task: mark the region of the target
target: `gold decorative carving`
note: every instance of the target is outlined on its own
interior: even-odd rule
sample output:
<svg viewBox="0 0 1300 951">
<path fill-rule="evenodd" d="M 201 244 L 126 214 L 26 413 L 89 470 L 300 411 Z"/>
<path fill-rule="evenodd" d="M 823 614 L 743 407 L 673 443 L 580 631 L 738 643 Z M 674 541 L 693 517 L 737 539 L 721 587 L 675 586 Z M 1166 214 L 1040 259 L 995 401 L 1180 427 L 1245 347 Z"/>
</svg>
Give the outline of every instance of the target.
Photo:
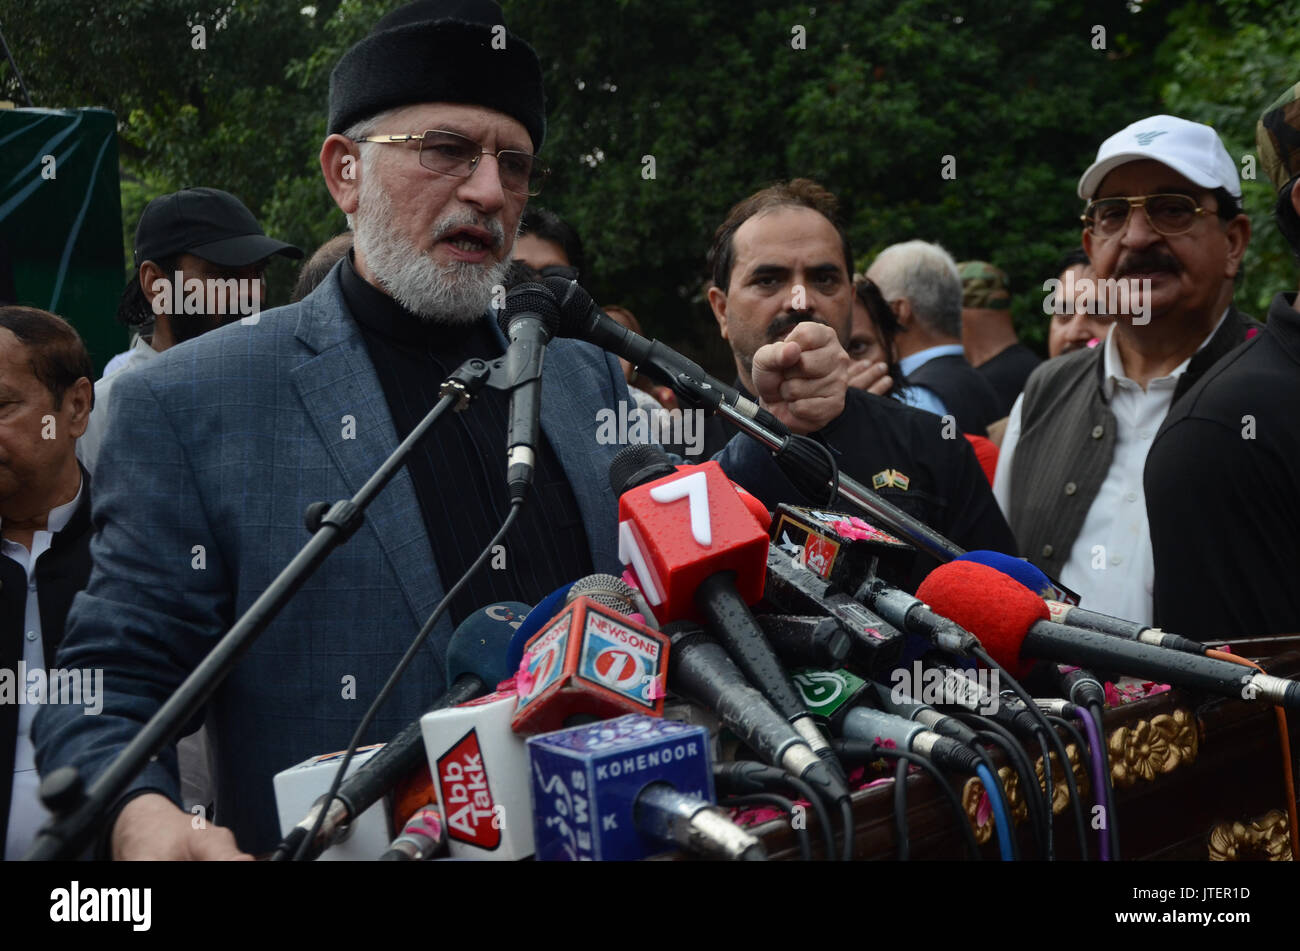
<svg viewBox="0 0 1300 951">
<path fill-rule="evenodd" d="M 1186 709 L 1179 708 L 1169 713 L 1157 715 L 1150 720 L 1139 720 L 1132 724 L 1120 727 L 1108 735 L 1107 742 L 1110 758 L 1111 776 L 1114 786 L 1124 788 L 1132 786 L 1140 780 L 1151 781 L 1159 775 L 1168 774 L 1185 763 L 1192 763 L 1198 754 L 1199 738 L 1195 717 Z"/>
<path fill-rule="evenodd" d="M 1292 861 L 1287 815 L 1280 810 L 1273 810 L 1249 823 L 1235 822 L 1218 822 L 1209 833 L 1208 856 L 1211 861 Z"/>
<path fill-rule="evenodd" d="M 1069 806 L 1069 788 L 1057 754 L 1051 753 L 1053 783 L 1052 808 L 1054 816 L 1063 813 Z M 1081 797 L 1086 796 L 1089 790 L 1087 769 L 1075 744 L 1066 744 L 1066 753 Z M 1034 761 L 1037 780 L 1041 788 L 1045 781 L 1042 761 L 1041 757 Z"/>
<path fill-rule="evenodd" d="M 981 800 L 985 793 L 983 782 L 977 777 L 972 777 L 964 784 L 962 796 L 962 805 L 974 832 L 977 843 L 982 845 L 989 841 L 993 833 L 995 821 L 991 810 L 986 822 L 980 823 L 978 817 Z M 1028 815 L 1028 808 L 1021 794 L 1018 775 L 1014 770 L 1004 766 L 997 773 L 1000 784 L 1004 789 L 1008 807 L 1013 823 L 1018 824 L 1026 820 Z"/>
</svg>

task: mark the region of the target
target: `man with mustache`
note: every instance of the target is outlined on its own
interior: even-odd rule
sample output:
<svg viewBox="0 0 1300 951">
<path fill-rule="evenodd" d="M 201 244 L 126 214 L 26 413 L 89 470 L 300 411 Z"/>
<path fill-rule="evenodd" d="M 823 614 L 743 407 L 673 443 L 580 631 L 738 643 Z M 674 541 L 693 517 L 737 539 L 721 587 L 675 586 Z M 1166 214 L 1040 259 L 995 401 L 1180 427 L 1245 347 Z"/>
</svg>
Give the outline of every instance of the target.
<svg viewBox="0 0 1300 951">
<path fill-rule="evenodd" d="M 352 496 L 436 403 L 441 382 L 468 359 L 501 357 L 507 344 L 487 310 L 496 286 L 504 284 L 522 211 L 545 177 L 539 153 L 546 129 L 541 63 L 491 0 L 421 0 L 390 13 L 342 57 L 331 75 L 328 134 L 319 153 L 325 184 L 353 230 L 353 249 L 309 296 L 258 321 L 214 331 L 123 377 L 115 397 L 149 439 L 127 440 L 109 427 L 96 503 L 95 571 L 72 615 L 62 663 L 105 670 L 104 708 L 97 718 L 51 713 L 34 728 L 40 771 L 74 763 L 90 783 L 307 541 L 301 518 L 308 503 Z M 444 415 L 370 506 L 358 531 L 324 562 L 225 679 L 205 710 L 216 763 L 217 824 L 180 811 L 174 749 L 169 747 L 136 778 L 112 822 L 104 850 L 119 858 L 235 858 L 268 850 L 280 839 L 271 777 L 311 755 L 341 749 L 421 626 L 494 536 L 511 509 L 505 481 L 509 395 L 486 388 L 465 412 Z M 597 571 L 618 573 L 617 502 L 609 486 L 608 465 L 620 447 L 598 439 L 600 411 L 629 397 L 616 359 L 579 340 L 555 339 L 546 349 L 534 483 L 517 520 L 485 568 L 470 576 L 362 738 L 364 744 L 390 739 L 446 690 L 446 648 L 454 627 L 479 608 L 506 600 L 535 603 L 561 584 Z M 781 393 L 788 353 L 777 346 L 755 356 L 772 413 L 818 428 L 823 388 L 832 407 L 836 381 L 798 380 L 797 392 Z"/>
<path fill-rule="evenodd" d="M 1300 633 L 1300 393 L 1300 314 L 1295 293 L 1278 293 L 1270 304 L 1266 331 L 1217 363 L 1169 414 L 1147 457 L 1145 481 L 1155 560 L 1155 621 L 1167 629 L 1199 640 L 1221 642 L 1236 636 Z M 1276 191 L 1275 223 L 1295 255 L 1300 256 L 1300 82 L 1296 83 L 1269 105 L 1256 126 L 1256 141 L 1261 165 Z"/>
<path fill-rule="evenodd" d="M 1079 181 L 1078 196 L 1086 201 L 1082 241 L 1097 280 L 1122 279 L 1131 292 L 1101 345 L 1047 361 L 1033 373 L 1011 413 L 998 464 L 994 491 L 1027 558 L 1082 596 L 1081 605 L 1100 612 L 1150 624 L 1154 569 L 1142 480 L 1147 451 L 1171 406 L 1218 360 L 1260 327 L 1232 306 L 1233 287 L 1251 232 L 1249 219 L 1241 212 L 1241 187 L 1235 163 L 1211 127 L 1162 114 L 1138 121 L 1107 139 Z"/>
<path fill-rule="evenodd" d="M 836 197 L 813 181 L 798 179 L 766 188 L 737 203 L 717 230 L 708 256 L 713 279 L 707 295 L 721 334 L 731 346 L 741 389 L 762 393 L 759 354 L 776 343 L 791 359 L 811 346 L 830 342 L 838 348 L 849 342 L 852 319 L 851 247 L 837 216 Z M 969 444 L 963 439 L 944 439 L 940 418 L 897 401 L 851 387 L 829 423 L 818 428 L 817 436 L 835 456 L 841 470 L 967 549 L 992 549 L 1014 554 L 1014 542 Z M 718 458 L 732 477 L 772 509 L 780 502 L 808 505 L 822 502 L 805 497 L 782 473 L 768 453 L 751 440 L 729 442 Z M 937 564 L 929 555 L 918 554 L 904 583 L 913 587 Z M 810 389 L 819 371 L 781 383 L 782 391 L 798 397 Z M 705 452 L 725 438 L 724 425 L 713 420 Z"/>
</svg>

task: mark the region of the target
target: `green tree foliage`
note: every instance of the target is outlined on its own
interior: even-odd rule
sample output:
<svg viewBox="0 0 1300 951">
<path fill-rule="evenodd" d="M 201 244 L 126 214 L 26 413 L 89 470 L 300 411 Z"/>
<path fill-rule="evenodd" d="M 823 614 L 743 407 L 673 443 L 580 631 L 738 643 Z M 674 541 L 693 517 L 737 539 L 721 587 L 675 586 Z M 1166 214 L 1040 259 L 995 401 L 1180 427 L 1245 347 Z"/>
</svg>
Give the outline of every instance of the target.
<svg viewBox="0 0 1300 951">
<path fill-rule="evenodd" d="M 119 0 L 91 3 L 32 0 L 22 3 L 0 3 L 0 23 L 35 106 L 54 108 L 98 106 L 110 109 L 118 116 L 123 183 L 123 217 L 127 249 L 132 245 L 135 223 L 150 197 L 192 185 L 212 185 L 234 192 L 274 231 L 265 213 L 290 180 L 302 177 L 323 135 L 326 86 L 297 82 L 284 68 L 291 59 L 311 57 L 328 31 L 339 0 L 319 0 L 310 16 L 301 5 L 265 0 L 194 3 L 190 0 Z M 293 264 L 274 260 L 273 299 L 283 300 L 293 276 Z M 5 68 L 0 95 L 22 103 L 15 78 Z M 303 205 L 300 212 L 328 218 L 328 195 L 313 207 Z M 298 242 L 325 230 L 295 227 L 288 239 Z"/>
<path fill-rule="evenodd" d="M 1222 0 L 1218 3 L 1198 3 L 1182 6 L 1170 19 L 1172 29 L 1157 51 L 1158 75 L 1168 77 L 1161 90 L 1170 112 L 1214 125 L 1243 172 L 1244 209 L 1252 219 L 1253 233 L 1245 259 L 1245 275 L 1236 295 L 1238 305 L 1262 319 L 1272 298 L 1277 292 L 1296 288 L 1296 261 L 1272 220 L 1276 193 L 1259 164 L 1255 148 L 1255 126 L 1262 111 L 1284 91 L 1300 80 L 1300 6 L 1260 0 Z"/>
<path fill-rule="evenodd" d="M 1240 154 L 1248 150 L 1257 111 L 1288 82 L 1300 32 L 1270 25 L 1269 4 L 1240 0 L 1219 4 L 1110 0 L 895 0 L 503 0 L 510 28 L 537 48 L 545 70 L 550 128 L 543 155 L 556 171 L 539 201 L 574 222 L 589 249 L 588 283 L 599 300 L 630 305 L 652 333 L 729 372 L 704 298 L 704 258 L 714 230 L 734 201 L 777 179 L 813 176 L 839 194 L 860 268 L 885 245 L 916 237 L 942 242 L 958 259 L 986 257 L 1010 272 L 1021 335 L 1039 343 L 1045 338 L 1042 284 L 1060 253 L 1079 243 L 1077 180 L 1104 138 L 1134 119 L 1164 110 L 1215 122 Z M 111 4 L 29 0 L 0 7 L 0 21 L 38 106 L 100 105 L 113 109 L 120 119 L 127 237 L 145 201 L 154 194 L 193 184 L 213 184 L 241 195 L 271 233 L 311 250 L 345 226 L 321 181 L 317 155 L 325 130 L 328 75 L 341 53 L 397 1 L 323 0 L 307 6 L 263 0 L 120 0 Z M 1251 246 L 1250 303 L 1276 285 L 1283 264 L 1276 240 Z M 273 276 L 272 301 L 283 300 L 293 273 L 288 265 Z M 1260 187 L 1248 192 L 1258 231 L 1268 231 Z M 19 98 L 12 75 L 0 68 L 0 95 Z M 195 26 L 206 29 L 206 50 L 192 48 Z M 953 158 L 955 177 L 943 176 L 945 155 Z"/>
<path fill-rule="evenodd" d="M 1077 180 L 1102 138 L 1155 107 L 1149 55 L 1163 24 L 1156 13 L 1132 13 L 1123 3 L 859 2 L 586 2 L 535 0 L 510 6 L 516 28 L 544 50 L 554 134 L 546 149 L 559 174 L 542 201 L 574 221 L 589 243 L 598 294 L 625 302 L 663 336 L 702 347 L 717 334 L 702 298 L 704 258 L 713 232 L 732 203 L 775 179 L 812 176 L 839 194 L 859 264 L 890 243 L 917 237 L 942 242 L 956 257 L 993 259 L 1010 273 L 1017 291 L 1016 312 L 1027 338 L 1045 337 L 1041 284 L 1059 255 L 1079 242 Z M 642 159 L 654 155 L 657 178 L 644 180 Z M 944 155 L 955 158 L 956 178 L 941 176 Z M 1104 49 L 1093 46 L 1095 25 L 1105 27 Z M 602 24 L 596 29 L 575 29 L 574 22 Z"/>
</svg>

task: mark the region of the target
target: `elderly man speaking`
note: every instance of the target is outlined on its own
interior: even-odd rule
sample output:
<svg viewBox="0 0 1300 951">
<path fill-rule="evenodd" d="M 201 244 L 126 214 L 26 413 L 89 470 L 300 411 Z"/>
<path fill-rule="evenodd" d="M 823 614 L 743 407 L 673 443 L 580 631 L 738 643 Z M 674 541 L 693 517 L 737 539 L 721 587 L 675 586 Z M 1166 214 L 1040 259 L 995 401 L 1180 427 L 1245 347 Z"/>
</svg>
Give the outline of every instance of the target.
<svg viewBox="0 0 1300 951">
<path fill-rule="evenodd" d="M 506 342 L 486 311 L 495 286 L 502 283 L 524 205 L 546 176 L 539 156 L 546 130 L 541 68 L 533 49 L 506 29 L 500 7 L 488 0 L 423 0 L 395 10 L 344 55 L 331 75 L 328 134 L 319 153 L 325 184 L 355 231 L 354 249 L 309 296 L 250 325 L 234 324 L 160 355 L 119 382 L 113 408 L 133 425 L 111 426 L 100 457 L 91 581 L 73 609 L 62 663 L 105 670 L 104 708 L 98 718 L 47 710 L 34 726 L 40 771 L 72 763 L 92 782 L 306 541 L 301 516 L 308 503 L 351 496 L 434 405 L 439 383 L 469 358 L 496 359 Z M 498 529 L 510 508 L 505 479 L 508 396 L 486 390 L 467 412 L 443 418 L 369 509 L 361 529 L 317 571 L 251 648 L 211 700 L 206 715 L 216 763 L 217 821 L 198 830 L 179 808 L 174 748 L 147 766 L 121 801 L 106 846 L 118 858 L 231 858 L 268 849 L 278 838 L 271 776 L 312 754 L 342 748 L 417 630 Z M 453 626 L 483 605 L 510 599 L 534 603 L 558 586 L 595 570 L 617 571 L 616 501 L 608 484 L 608 464 L 618 449 L 597 439 L 599 410 L 629 398 L 618 361 L 583 342 L 555 339 L 546 351 L 534 485 L 495 569 L 472 575 L 362 740 L 388 739 L 446 689 L 445 654 Z M 843 407 L 844 378 L 822 366 L 839 345 L 818 351 L 773 347 L 758 356 L 768 408 L 809 432 Z M 783 402 L 780 388 L 796 373 L 803 385 Z"/>
</svg>

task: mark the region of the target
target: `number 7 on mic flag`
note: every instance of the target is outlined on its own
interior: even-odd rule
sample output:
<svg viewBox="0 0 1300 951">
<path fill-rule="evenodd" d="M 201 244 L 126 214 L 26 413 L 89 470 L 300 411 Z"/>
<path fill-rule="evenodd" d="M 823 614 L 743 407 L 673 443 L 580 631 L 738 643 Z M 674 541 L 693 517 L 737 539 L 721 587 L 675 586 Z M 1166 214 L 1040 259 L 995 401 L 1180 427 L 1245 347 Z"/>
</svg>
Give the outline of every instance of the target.
<svg viewBox="0 0 1300 951">
<path fill-rule="evenodd" d="M 737 590 L 746 603 L 753 604 L 762 598 L 768 546 L 768 534 L 738 495 L 734 486 L 718 463 L 710 461 L 628 490 L 619 499 L 619 557 L 623 564 L 629 565 L 661 624 L 683 619 L 704 620 L 694 602 L 695 589 L 705 579 L 721 571 L 735 571 Z"/>
</svg>

